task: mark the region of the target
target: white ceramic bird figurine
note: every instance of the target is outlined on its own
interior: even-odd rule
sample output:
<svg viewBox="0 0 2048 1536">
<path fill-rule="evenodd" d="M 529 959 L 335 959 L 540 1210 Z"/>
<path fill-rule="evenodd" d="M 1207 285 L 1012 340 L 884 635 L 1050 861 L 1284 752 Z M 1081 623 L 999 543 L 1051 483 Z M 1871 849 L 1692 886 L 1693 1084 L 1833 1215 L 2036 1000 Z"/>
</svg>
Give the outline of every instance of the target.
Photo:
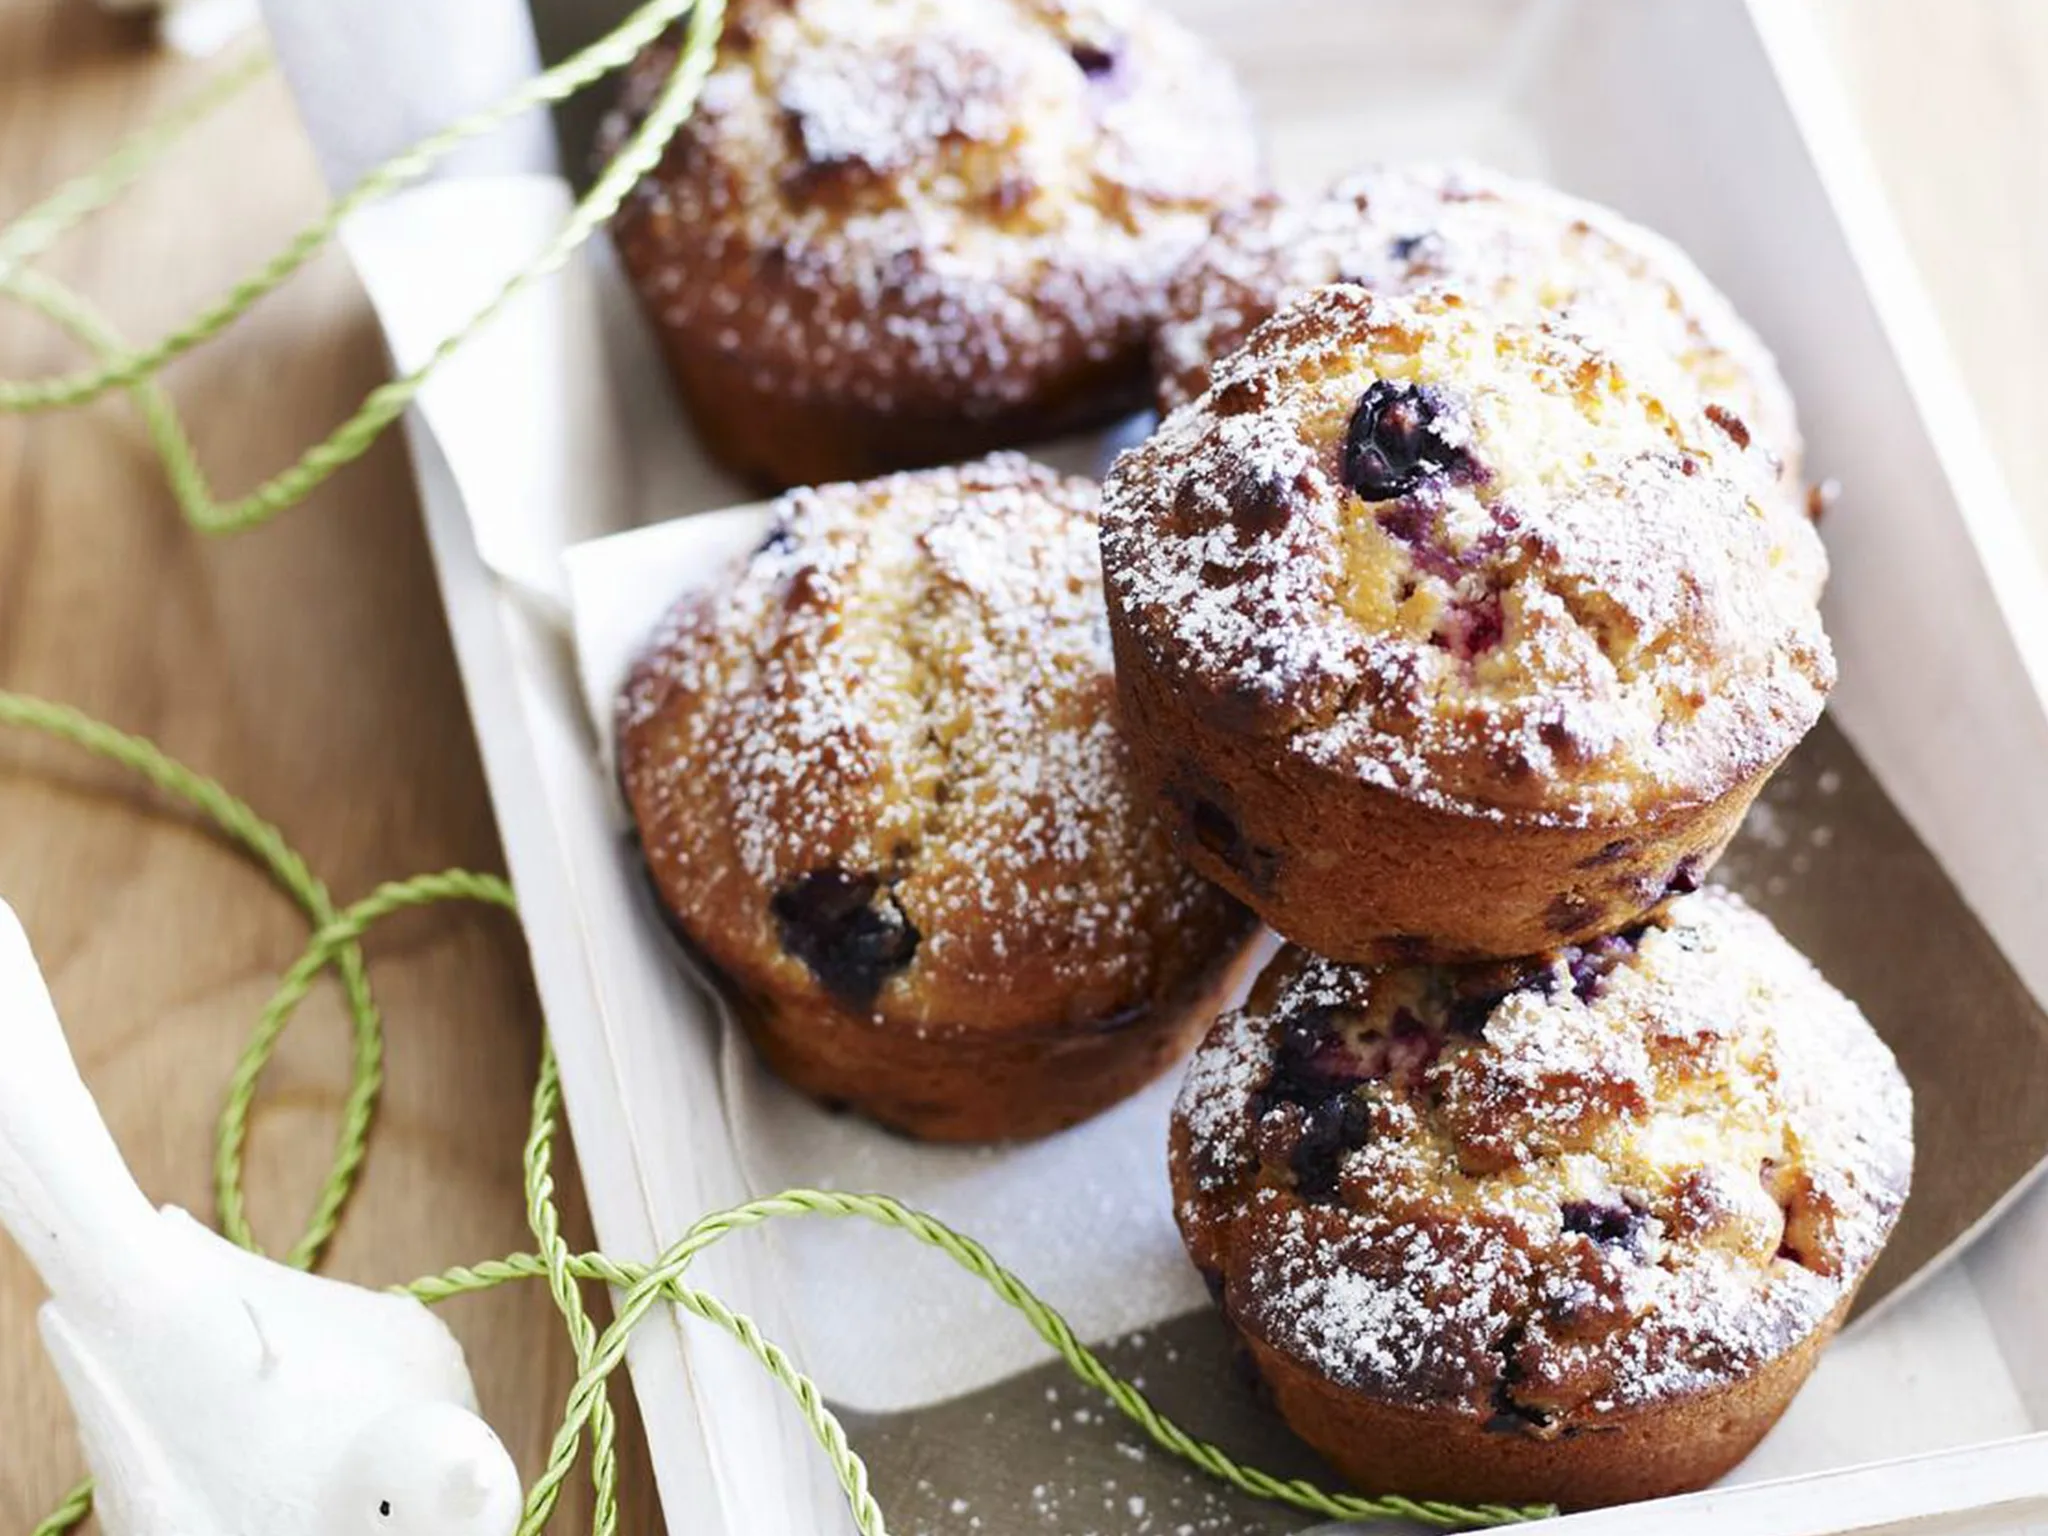
<svg viewBox="0 0 2048 1536">
<path fill-rule="evenodd" d="M 506 1450 L 478 1414 L 462 1349 L 421 1303 L 293 1271 L 239 1249 L 175 1208 L 154 1209 L 135 1184 L 74 1064 L 48 992 L 14 912 L 0 902 L 0 1216 L 52 1293 L 40 1317 L 43 1338 L 75 1409 L 104 1530 L 120 1536 L 510 1536 L 520 1516 L 520 1482 Z"/>
</svg>

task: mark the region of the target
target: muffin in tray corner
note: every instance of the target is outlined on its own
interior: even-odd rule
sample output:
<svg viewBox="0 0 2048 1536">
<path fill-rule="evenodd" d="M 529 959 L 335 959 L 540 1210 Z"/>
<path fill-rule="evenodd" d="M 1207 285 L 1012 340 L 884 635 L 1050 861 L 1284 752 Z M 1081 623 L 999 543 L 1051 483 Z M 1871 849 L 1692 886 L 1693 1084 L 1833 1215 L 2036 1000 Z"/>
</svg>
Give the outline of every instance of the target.
<svg viewBox="0 0 2048 1536">
<path fill-rule="evenodd" d="M 772 1068 L 802 1090 L 917 1136 L 948 1140 L 1021 1139 L 1069 1126 L 1130 1095 L 1179 1059 L 1215 1015 L 1256 927 L 1248 912 L 1179 862 L 1163 821 L 1134 784 L 1117 723 L 1096 551 L 1096 488 L 1007 455 L 964 466 L 792 493 L 778 505 L 772 532 L 738 571 L 677 606 L 626 686 L 618 722 L 619 767 L 657 892 L 684 939 L 731 982 L 744 1022 Z"/>
<path fill-rule="evenodd" d="M 1259 981 L 1246 1008 L 1221 1019 L 1192 1062 L 1175 1112 L 1170 1150 L 1178 1216 L 1187 1245 L 1290 1426 L 1359 1485 L 1463 1501 L 1556 1502 L 1571 1509 L 1667 1495 L 1709 1483 L 1748 1452 L 1803 1383 L 1894 1226 L 1911 1181 L 1911 1098 L 1890 1054 L 1863 1019 L 1758 915 L 1727 894 L 1690 895 L 1652 925 L 1540 958 L 1478 967 L 1346 967 L 1287 949 Z"/>
<path fill-rule="evenodd" d="M 1104 493 L 1102 551 L 1125 724 L 1142 775 L 1163 794 L 1186 856 L 1298 945 L 1339 960 L 1476 959 L 1532 953 L 1624 927 L 1699 884 L 1761 784 L 1818 717 L 1835 672 L 1817 608 L 1826 559 L 1809 518 L 1774 490 L 1775 464 L 1739 424 L 1638 353 L 1597 346 L 1555 320 L 1501 318 L 1446 288 L 1393 298 L 1334 284 L 1286 305 L 1216 368 L 1212 387 L 1114 465 Z"/>
<path fill-rule="evenodd" d="M 1590 202 L 1479 166 L 1453 163 L 1371 166 L 1341 178 L 1319 195 L 1293 198 L 1269 192 L 1224 213 L 1213 233 L 1175 275 L 1153 348 L 1158 400 L 1162 413 L 1196 398 L 1207 388 L 1211 368 L 1286 302 L 1317 286 L 1346 281 L 1389 295 L 1445 286 L 1493 313 L 1533 320 L 1548 316 L 1580 335 L 1619 338 L 1671 365 L 1708 402 L 1728 412 L 1774 461 L 1787 497 L 1803 500 L 1801 439 L 1793 400 L 1768 349 L 1688 257 L 1665 238 Z"/>
<path fill-rule="evenodd" d="M 696 111 L 615 221 L 616 242 L 707 448 L 753 481 L 787 487 L 951 461 L 1099 424 L 1142 406 L 1148 391 L 1147 347 L 1170 273 L 1206 234 L 1215 210 L 1256 190 L 1260 171 L 1249 111 L 1221 61 L 1149 0 L 737 0 Z M 673 39 L 655 46 L 632 68 L 604 140 L 614 147 L 657 97 L 677 61 Z"/>
</svg>

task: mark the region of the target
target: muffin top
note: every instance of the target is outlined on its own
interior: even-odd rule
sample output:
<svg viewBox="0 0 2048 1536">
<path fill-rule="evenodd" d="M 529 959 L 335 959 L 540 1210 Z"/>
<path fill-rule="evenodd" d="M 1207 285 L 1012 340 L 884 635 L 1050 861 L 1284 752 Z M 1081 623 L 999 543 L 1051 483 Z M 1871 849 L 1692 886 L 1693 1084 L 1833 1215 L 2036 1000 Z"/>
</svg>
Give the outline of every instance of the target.
<svg viewBox="0 0 2048 1536">
<path fill-rule="evenodd" d="M 1194 1060 L 1175 1111 L 1176 1187 L 1191 1252 L 1222 1284 L 1236 1322 L 1333 1381 L 1391 1403 L 1452 1408 L 1503 1429 L 1549 1437 L 1604 1415 L 1737 1381 L 1804 1338 L 1852 1291 L 1888 1237 L 1909 1189 L 1911 1096 L 1889 1053 L 1854 1007 L 1737 897 L 1713 889 L 1682 899 L 1655 925 L 1541 958 L 1481 968 L 1350 968 L 1287 949 L 1260 980 L 1246 1009 L 1221 1019 Z"/>
<path fill-rule="evenodd" d="M 776 504 L 774 530 L 733 576 L 687 598 L 671 613 L 629 682 L 619 708 L 620 771 L 659 888 L 687 936 L 745 987 L 816 997 L 846 1012 L 919 1031 L 1114 1025 L 1184 986 L 1250 925 L 1241 908 L 1179 864 L 1160 820 L 1134 790 L 1113 715 L 1113 685 L 1096 551 L 1096 488 L 1002 454 L 967 466 L 794 492 Z"/>
<path fill-rule="evenodd" d="M 1553 319 L 1501 319 L 1445 289 L 1394 298 L 1336 284 L 1287 304 L 1216 368 L 1214 387 L 1115 464 L 1104 496 L 1103 547 L 1109 607 L 1152 667 L 1218 728 L 1272 740 L 1297 759 L 1439 807 L 1495 818 L 1587 827 L 1628 823 L 1676 806 L 1708 802 L 1777 760 L 1816 719 L 1835 673 L 1816 607 L 1826 561 L 1812 523 L 1772 489 L 1773 464 L 1735 418 L 1681 386 L 1666 394 L 1640 353 L 1602 350 Z"/>
<path fill-rule="evenodd" d="M 672 327 L 699 327 L 720 350 L 743 354 L 766 387 L 851 401 L 880 410 L 995 409 L 1030 397 L 1048 372 L 1144 347 L 1168 275 L 1204 235 L 1216 207 L 1256 188 L 1257 156 L 1248 109 L 1227 69 L 1195 38 L 1143 0 L 737 0 L 696 111 L 623 213 L 620 234 L 636 266 L 661 268 L 649 297 Z M 606 137 L 613 145 L 648 110 L 676 64 L 674 39 L 651 48 L 633 67 Z"/>
<path fill-rule="evenodd" d="M 1471 164 L 1367 167 L 1340 180 L 1320 196 L 1292 199 L 1268 193 L 1219 215 L 1215 232 L 1175 275 L 1153 351 L 1161 408 L 1168 411 L 1200 395 L 1208 386 L 1211 363 L 1235 349 L 1283 303 L 1315 287 L 1346 281 L 1389 295 L 1448 286 L 1475 306 L 1525 319 L 1549 317 L 1565 331 L 1597 339 L 1627 337 L 1679 367 L 1706 400 L 1723 405 L 1782 463 L 1782 482 L 1796 495 L 1801 447 L 1792 399 L 1767 349 L 1687 256 L 1669 241 L 1597 205 Z"/>
</svg>

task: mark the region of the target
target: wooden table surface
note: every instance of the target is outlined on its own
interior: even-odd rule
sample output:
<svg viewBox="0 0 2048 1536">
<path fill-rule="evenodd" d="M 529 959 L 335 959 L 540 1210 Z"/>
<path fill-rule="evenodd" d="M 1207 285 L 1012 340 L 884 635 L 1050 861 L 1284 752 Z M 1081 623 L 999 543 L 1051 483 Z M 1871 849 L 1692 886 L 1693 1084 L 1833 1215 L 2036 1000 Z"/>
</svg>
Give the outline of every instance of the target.
<svg viewBox="0 0 2048 1536">
<path fill-rule="evenodd" d="M 500 854 L 399 443 L 389 440 L 276 525 L 223 542 L 184 529 L 127 403 L 113 399 L 77 413 L 0 420 L 0 686 L 56 697 L 156 739 L 273 817 L 343 902 L 385 879 L 448 865 L 499 868 Z M 154 1196 L 208 1211 L 211 1127 L 224 1081 L 251 1021 L 305 938 L 299 916 L 251 867 L 190 821 L 70 751 L 11 736 L 0 740 L 0 887 L 34 935 L 90 1082 L 143 1182 Z M 2048 5 L 2022 0 L 1781 0 L 1817 10 L 2001 461 L 2044 549 L 2048 539 L 2048 134 Z M 334 1273 L 380 1283 L 525 1245 L 517 1163 L 541 1026 L 516 930 L 498 914 L 456 909 L 397 920 L 368 945 L 390 1028 L 390 1088 L 360 1202 L 333 1252 Z M 266 81 L 126 198 L 62 244 L 49 268 L 101 300 L 133 337 L 157 334 L 266 255 L 320 206 L 317 178 L 281 87 Z M 223 341 L 178 365 L 170 381 L 221 488 L 245 489 L 336 423 L 384 372 L 369 313 L 338 258 L 328 256 Z M 0 221 L 194 88 L 200 68 L 155 57 L 142 30 L 75 0 L 0 0 Z M 277 1245 L 290 1238 L 324 1167 L 345 1074 L 343 1011 L 326 991 L 303 1010 L 260 1099 L 249 1174 L 258 1229 Z M 66 1412 L 34 1338 L 38 1285 L 10 1246 L 0 1242 L 0 1536 L 29 1528 L 80 1471 Z M 571 1375 L 566 1350 L 542 1290 L 505 1290 L 454 1308 L 490 1414 L 526 1468 L 538 1464 Z M 76 363 L 71 347 L 35 319 L 0 311 L 0 376 L 19 377 Z M 628 1449 L 625 1530 L 659 1528 L 643 1453 Z M 577 1529 L 588 1509 L 579 1486 L 556 1528 Z"/>
</svg>

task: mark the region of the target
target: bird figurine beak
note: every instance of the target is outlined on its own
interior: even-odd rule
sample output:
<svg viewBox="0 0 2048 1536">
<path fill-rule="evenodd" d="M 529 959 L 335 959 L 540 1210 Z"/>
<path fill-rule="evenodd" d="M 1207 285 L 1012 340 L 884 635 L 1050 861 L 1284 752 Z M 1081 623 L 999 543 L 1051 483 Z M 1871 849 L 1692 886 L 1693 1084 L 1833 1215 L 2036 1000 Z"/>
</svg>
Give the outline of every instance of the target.
<svg viewBox="0 0 2048 1536">
<path fill-rule="evenodd" d="M 324 1503 L 328 1519 L 318 1536 L 512 1536 L 522 1513 L 521 1487 L 516 1469 L 502 1442 L 481 1418 L 454 1404 L 422 1404 L 399 1410 L 372 1423 L 354 1441 L 337 1470 L 335 1483 Z"/>
</svg>

